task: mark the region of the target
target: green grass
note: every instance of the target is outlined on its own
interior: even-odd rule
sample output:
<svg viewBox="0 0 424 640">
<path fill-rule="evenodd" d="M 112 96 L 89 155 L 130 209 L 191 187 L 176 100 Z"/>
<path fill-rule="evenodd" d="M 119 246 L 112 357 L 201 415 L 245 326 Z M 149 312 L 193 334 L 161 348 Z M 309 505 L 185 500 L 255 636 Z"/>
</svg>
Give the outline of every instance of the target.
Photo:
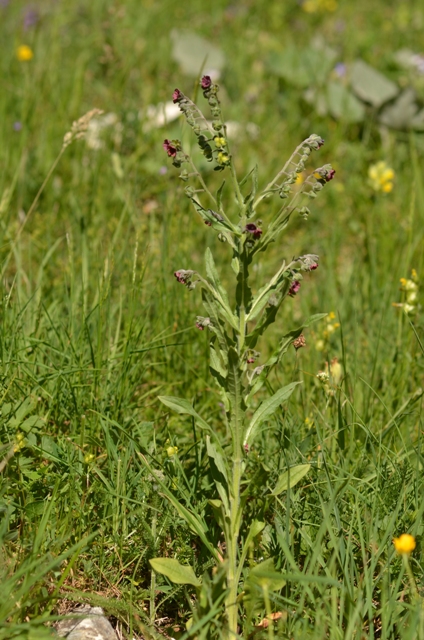
<svg viewBox="0 0 424 640">
<path fill-rule="evenodd" d="M 400 84 L 403 76 L 391 63 L 394 50 L 407 47 L 420 52 L 424 15 L 419 3 L 342 2 L 335 13 L 305 14 L 295 1 L 244 4 L 186 2 L 39 2 L 40 22 L 26 32 L 22 26 L 23 1 L 0 7 L 1 55 L 0 140 L 0 253 L 2 272 L 0 351 L 0 463 L 23 433 L 26 445 L 8 460 L 0 476 L 0 578 L 0 639 L 45 637 L 44 622 L 58 614 L 58 600 L 84 600 L 101 605 L 136 635 L 152 624 L 180 638 L 193 606 L 193 593 L 150 574 L 149 558 L 166 554 L 193 565 L 198 576 L 212 569 L 207 552 L 160 493 L 138 454 L 148 455 L 173 486 L 183 487 L 186 501 L 210 522 L 210 540 L 217 545 L 220 534 L 207 501 L 214 496 L 203 440 L 190 421 L 170 413 L 156 401 L 157 395 L 179 395 L 192 401 L 225 441 L 218 396 L 209 372 L 207 338 L 193 327 L 196 314 L 202 313 L 200 296 L 179 286 L 171 274 L 178 268 L 203 268 L 203 251 L 210 244 L 223 264 L 227 251 L 194 216 L 161 146 L 163 139 L 187 135 L 180 122 L 145 132 L 140 115 L 148 105 L 169 99 L 176 85 L 191 95 L 195 79 L 183 75 L 171 54 L 170 29 L 191 28 L 221 47 L 228 58 L 221 82 L 223 109 L 228 119 L 259 126 L 257 139 L 241 133 L 233 144 L 241 176 L 258 161 L 260 181 L 265 183 L 302 139 L 314 131 L 326 139 L 319 161 L 333 163 L 338 177 L 314 204 L 307 223 L 299 217 L 257 272 L 257 286 L 283 258 L 309 251 L 321 255 L 320 268 L 305 280 L 300 294 L 287 304 L 261 353 L 267 353 L 280 336 L 313 313 L 334 311 L 340 324 L 321 352 L 314 349 L 327 321 L 306 332 L 307 348 L 289 355 L 270 383 L 273 387 L 302 379 L 302 388 L 268 426 L 249 458 L 250 472 L 258 477 L 251 502 L 252 515 L 268 523 L 249 553 L 251 564 L 268 556 L 287 577 L 286 587 L 272 596 L 272 608 L 284 614 L 276 624 L 277 638 L 413 640 L 424 637 L 423 607 L 413 601 L 408 578 L 390 540 L 406 531 L 418 539 L 411 563 L 420 593 L 424 593 L 422 541 L 423 516 L 422 399 L 424 344 L 422 311 L 409 319 L 391 304 L 400 301 L 399 277 L 409 277 L 412 267 L 424 278 L 424 139 L 421 133 L 381 130 L 371 115 L 363 125 L 352 125 L 317 115 L 298 90 L 269 74 L 267 57 L 290 43 L 305 46 L 320 33 L 346 63 L 359 55 Z M 94 106 L 116 114 L 122 127 L 105 130 L 103 149 L 91 150 L 82 139 L 73 143 L 65 152 L 23 229 L 19 230 L 60 149 L 72 122 Z M 288 464 L 310 462 L 313 470 L 292 490 L 272 500 L 264 493 Z M 367 182 L 368 165 L 383 158 L 397 173 L 392 194 L 373 194 Z M 343 387 L 329 399 L 315 376 L 335 356 L 343 363 Z M 252 638 L 267 637 L 267 632 L 252 628 L 266 614 L 260 591 L 251 600 Z M 24 42 L 34 49 L 34 58 L 25 64 L 16 60 L 16 47 Z M 168 444 L 178 446 L 178 459 L 167 457 Z M 219 614 L 212 617 L 219 634 Z M 424 85 L 416 85 L 423 100 Z"/>
</svg>

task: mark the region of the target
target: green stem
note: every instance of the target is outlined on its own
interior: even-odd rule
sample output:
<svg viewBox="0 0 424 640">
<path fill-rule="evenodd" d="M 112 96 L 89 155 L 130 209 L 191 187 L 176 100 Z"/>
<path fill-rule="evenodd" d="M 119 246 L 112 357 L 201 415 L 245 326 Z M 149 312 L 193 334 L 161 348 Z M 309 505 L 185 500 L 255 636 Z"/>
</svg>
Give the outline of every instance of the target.
<svg viewBox="0 0 424 640">
<path fill-rule="evenodd" d="M 274 186 L 281 176 L 285 174 L 289 166 L 293 161 L 294 157 L 298 154 L 304 145 L 304 140 L 295 150 L 281 170 L 275 177 L 265 188 L 262 193 L 255 201 L 252 207 L 255 211 L 258 204 L 267 196 L 270 189 Z"/>
<path fill-rule="evenodd" d="M 409 555 L 405 552 L 402 556 L 404 567 L 409 579 L 411 591 L 414 599 L 417 603 L 420 599 L 420 596 L 418 590 L 414 575 L 411 568 L 409 560 Z"/>
</svg>

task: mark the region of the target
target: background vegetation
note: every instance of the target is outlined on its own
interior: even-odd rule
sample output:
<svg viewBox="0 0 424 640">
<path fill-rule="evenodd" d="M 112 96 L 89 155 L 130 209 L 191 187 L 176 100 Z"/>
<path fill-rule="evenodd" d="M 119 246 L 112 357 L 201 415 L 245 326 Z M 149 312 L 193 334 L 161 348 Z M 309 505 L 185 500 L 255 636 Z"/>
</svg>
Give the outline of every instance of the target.
<svg viewBox="0 0 424 640">
<path fill-rule="evenodd" d="M 199 296 L 179 286 L 171 274 L 178 268 L 202 268 L 204 249 L 216 239 L 193 213 L 161 146 L 163 139 L 187 136 L 181 118 L 160 128 L 150 107 L 169 101 L 176 85 L 192 96 L 203 59 L 192 42 L 192 62 L 182 63 L 181 45 L 195 33 L 217 47 L 223 56 L 220 82 L 224 113 L 233 124 L 232 146 L 241 176 L 258 163 L 262 184 L 275 174 L 296 145 L 313 131 L 326 139 L 319 162 L 332 162 L 337 177 L 314 204 L 308 222 L 299 217 L 257 273 L 257 285 L 283 258 L 309 252 L 321 255 L 320 267 L 285 308 L 262 352 L 266 355 L 281 335 L 313 313 L 335 312 L 306 333 L 307 348 L 289 353 L 272 382 L 273 387 L 302 379 L 301 388 L 270 425 L 248 459 L 257 482 L 251 505 L 269 523 L 251 553 L 251 563 L 270 556 L 288 584 L 273 596 L 273 608 L 282 614 L 275 626 L 279 638 L 424 638 L 423 608 L 413 599 L 400 557 L 395 556 L 391 538 L 407 531 L 418 539 L 411 563 L 420 590 L 424 589 L 422 558 L 422 435 L 423 325 L 419 298 L 410 316 L 391 304 L 405 302 L 399 278 L 423 277 L 424 181 L 424 139 L 419 119 L 400 122 L 381 115 L 408 88 L 419 117 L 424 91 L 422 47 L 424 12 L 420 2 L 273 2 L 215 3 L 125 0 L 1 2 L 0 188 L 2 288 L 0 346 L 1 421 L 0 530 L 0 638 L 49 637 L 43 622 L 67 609 L 63 601 L 84 600 L 104 606 L 130 634 L 146 633 L 146 625 L 181 638 L 193 605 L 193 592 L 151 575 L 148 559 L 158 555 L 174 556 L 195 566 L 198 576 L 210 569 L 203 547 L 159 493 L 156 483 L 140 463 L 139 452 L 150 454 L 169 482 L 185 486 L 187 501 L 210 518 L 207 502 L 214 495 L 201 439 L 189 420 L 170 414 L 156 399 L 157 394 L 184 396 L 221 431 L 221 408 L 207 365 L 207 337 L 193 326 L 201 307 Z M 380 71 L 399 91 L 386 101 L 352 93 L 361 104 L 348 109 L 329 100 L 329 82 L 349 89 L 349 65 L 360 59 Z M 94 107 L 105 110 L 84 140 L 76 140 L 65 151 L 33 210 L 29 210 L 74 121 Z M 310 461 L 313 470 L 292 490 L 271 501 L 262 497 L 266 484 L 273 486 L 282 467 Z M 369 166 L 383 160 L 396 173 L 392 192 L 374 190 L 368 179 Z M 328 392 L 315 376 L 336 356 L 343 367 L 343 380 Z M 264 610 L 260 594 L 252 595 L 252 634 L 261 638 Z M 21 44 L 29 46 L 33 57 L 22 55 Z M 211 523 L 211 539 L 219 541 L 219 533 Z M 168 447 L 178 447 L 178 455 L 168 456 Z"/>
</svg>

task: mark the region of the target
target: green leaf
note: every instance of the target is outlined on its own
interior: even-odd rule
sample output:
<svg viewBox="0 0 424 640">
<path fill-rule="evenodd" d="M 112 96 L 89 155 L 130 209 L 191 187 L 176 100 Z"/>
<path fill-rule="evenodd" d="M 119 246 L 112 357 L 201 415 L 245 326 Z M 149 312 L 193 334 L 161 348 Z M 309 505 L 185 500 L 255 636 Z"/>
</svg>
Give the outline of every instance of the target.
<svg viewBox="0 0 424 640">
<path fill-rule="evenodd" d="M 366 63 L 362 60 L 358 59 L 353 64 L 350 70 L 350 81 L 352 89 L 359 98 L 377 108 L 386 102 L 397 96 L 399 92 L 398 86 L 374 68 Z"/>
<path fill-rule="evenodd" d="M 231 408 L 231 427 L 234 434 L 236 430 L 242 429 L 244 412 L 243 391 L 243 386 L 241 380 L 241 373 L 239 367 L 239 363 L 238 354 L 234 347 L 230 347 L 228 351 L 228 390 L 230 398 Z"/>
<path fill-rule="evenodd" d="M 285 261 L 278 271 L 266 285 L 260 289 L 252 301 L 249 312 L 246 318 L 246 322 L 249 322 L 255 319 L 268 302 L 271 295 L 279 289 L 284 280 L 284 273 L 286 265 Z"/>
<path fill-rule="evenodd" d="M 179 414 L 184 415 L 190 415 L 194 417 L 199 425 L 206 430 L 211 431 L 211 428 L 208 424 L 194 409 L 189 401 L 181 398 L 170 396 L 158 396 L 158 398 L 162 403 L 170 408 Z"/>
<path fill-rule="evenodd" d="M 225 62 L 225 56 L 221 49 L 211 43 L 190 30 L 182 29 L 181 30 L 173 29 L 170 34 L 173 45 L 172 50 L 172 56 L 175 61 L 178 62 L 183 72 L 192 76 L 198 76 L 201 70 L 203 61 L 206 59 L 204 71 L 206 73 L 212 69 L 220 72 L 224 68 Z"/>
<path fill-rule="evenodd" d="M 221 284 L 219 277 L 211 251 L 208 246 L 205 253 L 205 259 L 206 271 L 211 287 L 211 292 L 218 303 L 219 303 L 221 312 L 230 325 L 237 330 L 239 329 L 237 320 L 232 311 L 229 304 L 228 295 L 225 289 Z"/>
<path fill-rule="evenodd" d="M 412 128 L 417 129 L 424 128 L 419 126 L 419 121 L 418 106 L 416 101 L 417 97 L 413 88 L 409 87 L 403 91 L 393 103 L 385 107 L 380 114 L 379 121 L 388 127 L 399 130 L 404 130 Z"/>
<path fill-rule="evenodd" d="M 310 464 L 301 464 L 289 468 L 281 474 L 278 479 L 275 487 L 271 494 L 271 495 L 276 496 L 280 495 L 283 492 L 294 487 L 310 470 L 311 466 Z"/>
<path fill-rule="evenodd" d="M 326 90 L 326 96 L 329 113 L 335 118 L 340 119 L 346 122 L 362 122 L 365 116 L 365 110 L 364 106 L 345 86 L 340 83 L 330 81 L 327 85 Z"/>
<path fill-rule="evenodd" d="M 191 566 L 187 565 L 181 565 L 176 559 L 168 558 L 153 558 L 149 560 L 152 569 L 156 572 L 166 576 L 172 582 L 176 584 L 189 584 L 198 587 L 201 585 L 201 581 L 196 576 Z"/>
<path fill-rule="evenodd" d="M 274 414 L 278 407 L 290 397 L 296 387 L 302 383 L 298 382 L 293 382 L 277 391 L 272 397 L 262 402 L 254 414 L 246 431 L 244 439 L 244 444 L 250 444 L 255 437 L 261 425 Z"/>
<path fill-rule="evenodd" d="M 250 590 L 254 586 L 262 588 L 265 588 L 270 591 L 275 591 L 279 590 L 285 586 L 286 581 L 279 572 L 275 570 L 272 558 L 270 558 L 253 567 L 250 571 L 245 584 L 245 589 Z"/>
</svg>

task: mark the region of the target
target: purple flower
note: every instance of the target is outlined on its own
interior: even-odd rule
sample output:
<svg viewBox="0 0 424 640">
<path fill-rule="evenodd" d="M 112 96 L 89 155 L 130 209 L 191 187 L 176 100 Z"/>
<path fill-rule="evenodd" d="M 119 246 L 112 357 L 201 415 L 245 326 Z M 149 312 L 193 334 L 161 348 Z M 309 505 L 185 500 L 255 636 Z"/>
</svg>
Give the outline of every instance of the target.
<svg viewBox="0 0 424 640">
<path fill-rule="evenodd" d="M 345 64 L 341 62 L 340 62 L 336 64 L 334 68 L 334 71 L 338 77 L 342 78 L 346 76 L 347 69 Z"/>
<path fill-rule="evenodd" d="M 210 76 L 208 75 L 206 75 L 202 77 L 201 82 L 201 86 L 203 90 L 205 90 L 210 89 L 210 88 L 212 85 L 212 80 Z"/>
<path fill-rule="evenodd" d="M 163 145 L 164 150 L 166 151 L 169 157 L 175 157 L 177 152 L 177 148 L 173 142 L 167 139 L 165 139 Z"/>
<path fill-rule="evenodd" d="M 161 166 L 159 170 L 159 174 L 161 175 L 165 175 L 166 174 L 168 170 L 166 166 Z"/>
<path fill-rule="evenodd" d="M 18 132 L 22 130 L 22 123 L 19 121 L 15 121 L 13 125 L 13 129 Z"/>
<path fill-rule="evenodd" d="M 176 88 L 173 93 L 172 99 L 174 104 L 179 102 L 182 98 L 183 97 L 181 91 L 177 88 Z"/>
<path fill-rule="evenodd" d="M 318 267 L 319 266 L 318 263 L 314 263 L 310 265 L 309 268 L 310 271 L 316 270 Z"/>
<path fill-rule="evenodd" d="M 258 228 L 256 224 L 252 223 L 248 223 L 245 227 L 245 232 L 250 233 L 252 234 L 255 240 L 259 239 L 262 234 L 262 229 Z"/>
<path fill-rule="evenodd" d="M 294 280 L 291 284 L 288 294 L 289 296 L 293 297 L 296 295 L 300 288 L 300 283 L 298 280 Z"/>
<path fill-rule="evenodd" d="M 39 19 L 39 15 L 37 11 L 31 8 L 28 8 L 24 15 L 23 22 L 24 29 L 27 30 L 36 25 Z"/>
</svg>

